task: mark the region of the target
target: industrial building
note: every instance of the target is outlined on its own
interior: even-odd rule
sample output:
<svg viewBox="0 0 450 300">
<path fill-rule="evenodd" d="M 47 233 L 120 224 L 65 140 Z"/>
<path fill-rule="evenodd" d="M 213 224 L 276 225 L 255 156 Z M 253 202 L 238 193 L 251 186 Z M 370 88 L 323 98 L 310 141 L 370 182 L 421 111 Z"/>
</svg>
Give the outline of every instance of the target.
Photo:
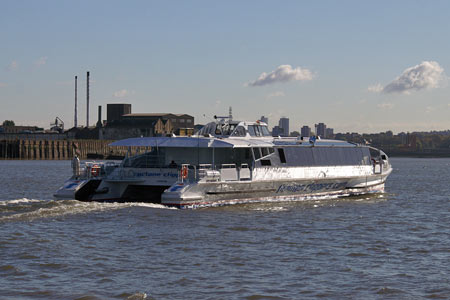
<svg viewBox="0 0 450 300">
<path fill-rule="evenodd" d="M 107 104 L 107 124 L 112 122 L 114 121 L 121 120 L 123 115 L 126 115 L 131 114 L 131 104 L 126 104 L 122 103 L 120 104 Z"/>
<path fill-rule="evenodd" d="M 40 128 L 36 126 L 18 126 L 12 125 L 14 126 L 0 126 L 0 133 L 11 133 L 15 134 L 20 133 L 33 133 L 39 131 L 43 131 L 43 128 Z"/>
<path fill-rule="evenodd" d="M 120 139 L 132 137 L 138 137 L 165 136 L 174 134 L 179 135 L 192 135 L 194 132 L 194 117 L 186 114 L 158 113 L 131 113 L 131 104 L 107 104 L 107 119 L 105 125 L 101 130 L 101 139 Z"/>
<path fill-rule="evenodd" d="M 96 127 L 91 127 L 73 128 L 68 131 L 68 135 L 72 138 L 79 139 L 88 139 L 115 140 L 136 137 L 166 136 L 174 134 L 177 135 L 192 135 L 194 132 L 194 117 L 186 114 L 158 113 L 131 113 L 131 104 L 107 104 L 107 119 L 102 121 L 101 108 L 99 105 L 98 121 Z"/>
</svg>

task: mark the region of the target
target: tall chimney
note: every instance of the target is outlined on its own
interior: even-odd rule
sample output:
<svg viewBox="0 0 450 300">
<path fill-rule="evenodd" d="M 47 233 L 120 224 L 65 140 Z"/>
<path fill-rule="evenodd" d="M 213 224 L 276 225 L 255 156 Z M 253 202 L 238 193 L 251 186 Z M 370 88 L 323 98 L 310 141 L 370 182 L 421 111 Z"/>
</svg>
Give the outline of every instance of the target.
<svg viewBox="0 0 450 300">
<path fill-rule="evenodd" d="M 99 104 L 98 109 L 98 121 L 96 125 L 98 127 L 102 127 L 102 120 L 101 122 L 102 116 L 102 108 Z"/>
<path fill-rule="evenodd" d="M 77 128 L 77 76 L 75 76 L 75 103 L 74 120 L 74 127 Z"/>
<path fill-rule="evenodd" d="M 89 127 L 89 77 L 90 73 L 91 72 L 87 71 L 87 86 L 86 95 L 87 103 L 87 107 L 86 111 L 87 109 L 86 123 L 86 127 Z"/>
</svg>

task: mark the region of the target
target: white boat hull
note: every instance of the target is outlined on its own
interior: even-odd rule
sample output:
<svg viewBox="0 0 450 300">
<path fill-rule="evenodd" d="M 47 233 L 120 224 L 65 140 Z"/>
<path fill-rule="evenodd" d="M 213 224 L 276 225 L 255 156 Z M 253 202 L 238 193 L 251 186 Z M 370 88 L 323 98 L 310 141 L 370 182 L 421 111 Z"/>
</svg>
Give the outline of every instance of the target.
<svg viewBox="0 0 450 300">
<path fill-rule="evenodd" d="M 293 200 L 303 200 L 323 198 L 331 198 L 364 194 L 371 193 L 380 193 L 384 192 L 384 183 L 391 170 L 383 174 L 358 177 L 322 178 L 290 180 L 263 180 L 247 182 L 238 181 L 234 182 L 199 182 L 191 184 L 177 183 L 173 185 L 163 193 L 161 204 L 183 208 L 192 208 L 224 205 L 242 203 L 267 202 Z"/>
<path fill-rule="evenodd" d="M 56 200 L 60 200 L 75 199 L 75 195 L 77 191 L 81 189 L 89 180 L 90 179 L 74 179 L 70 178 L 72 179 L 67 180 L 62 187 L 61 187 L 54 193 L 54 197 Z"/>
</svg>

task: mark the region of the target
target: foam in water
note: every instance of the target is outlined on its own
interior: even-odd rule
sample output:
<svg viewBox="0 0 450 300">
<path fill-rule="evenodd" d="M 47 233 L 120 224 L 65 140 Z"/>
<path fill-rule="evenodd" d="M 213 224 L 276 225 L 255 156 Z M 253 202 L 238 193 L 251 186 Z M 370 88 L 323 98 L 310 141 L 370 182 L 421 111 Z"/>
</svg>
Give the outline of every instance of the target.
<svg viewBox="0 0 450 300">
<path fill-rule="evenodd" d="M 265 211 L 270 212 L 275 211 L 279 212 L 277 211 L 287 211 L 288 209 L 284 207 L 280 207 L 279 206 L 275 207 L 259 208 L 252 209 L 256 211 Z"/>
<path fill-rule="evenodd" d="M 6 206 L 9 205 L 14 205 L 18 203 L 25 203 L 32 204 L 26 209 L 35 208 L 35 210 L 23 212 L 19 212 L 11 215 L 0 217 L 0 222 L 4 221 L 21 220 L 26 220 L 30 221 L 41 218 L 51 218 L 69 215 L 82 214 L 115 210 L 133 207 L 143 207 L 157 209 L 177 209 L 175 208 L 170 208 L 160 204 L 146 203 L 111 203 L 89 202 L 82 202 L 75 200 L 70 200 L 56 201 L 52 200 L 48 201 L 44 200 L 16 199 L 18 200 L 14 200 L 2 201 L 2 205 Z"/>
<path fill-rule="evenodd" d="M 34 203 L 43 202 L 46 200 L 42 200 L 32 199 L 23 198 L 21 199 L 8 200 L 0 201 L 0 205 L 3 206 L 5 206 L 13 204 L 19 204 Z"/>
<path fill-rule="evenodd" d="M 145 293 L 136 293 L 132 295 L 128 297 L 127 296 L 127 300 L 143 300 L 147 299 L 147 294 Z"/>
</svg>

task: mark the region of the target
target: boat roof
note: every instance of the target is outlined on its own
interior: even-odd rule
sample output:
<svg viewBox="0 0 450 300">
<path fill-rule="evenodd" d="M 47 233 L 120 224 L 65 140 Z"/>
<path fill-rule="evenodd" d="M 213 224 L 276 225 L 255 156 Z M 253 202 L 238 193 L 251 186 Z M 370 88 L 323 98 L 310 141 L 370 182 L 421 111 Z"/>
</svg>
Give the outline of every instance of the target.
<svg viewBox="0 0 450 300">
<path fill-rule="evenodd" d="M 110 146 L 125 146 L 130 147 L 130 146 L 153 147 L 194 147 L 207 148 L 211 147 L 220 148 L 227 148 L 232 147 L 229 143 L 221 141 L 220 139 L 199 137 L 198 138 L 188 137 L 142 137 L 140 138 L 131 138 L 118 141 L 111 143 Z"/>
<path fill-rule="evenodd" d="M 129 138 L 111 143 L 110 146 L 122 146 L 129 147 L 133 146 L 148 147 L 172 147 L 176 148 L 180 147 L 193 148 L 240 148 L 263 147 L 286 146 L 305 146 L 309 147 L 313 146 L 318 147 L 354 147 L 358 145 L 344 141 L 334 140 L 316 140 L 313 144 L 306 140 L 301 140 L 294 138 L 228 138 L 202 137 L 196 136 L 198 137 L 151 137 Z"/>
<path fill-rule="evenodd" d="M 313 142 L 309 142 L 309 140 L 299 140 L 296 138 L 278 138 L 280 139 L 275 138 L 273 142 L 274 145 L 287 146 L 292 146 L 299 145 L 304 146 L 327 147 L 352 147 L 361 146 L 361 145 L 341 140 L 322 139 L 318 139 Z"/>
</svg>

